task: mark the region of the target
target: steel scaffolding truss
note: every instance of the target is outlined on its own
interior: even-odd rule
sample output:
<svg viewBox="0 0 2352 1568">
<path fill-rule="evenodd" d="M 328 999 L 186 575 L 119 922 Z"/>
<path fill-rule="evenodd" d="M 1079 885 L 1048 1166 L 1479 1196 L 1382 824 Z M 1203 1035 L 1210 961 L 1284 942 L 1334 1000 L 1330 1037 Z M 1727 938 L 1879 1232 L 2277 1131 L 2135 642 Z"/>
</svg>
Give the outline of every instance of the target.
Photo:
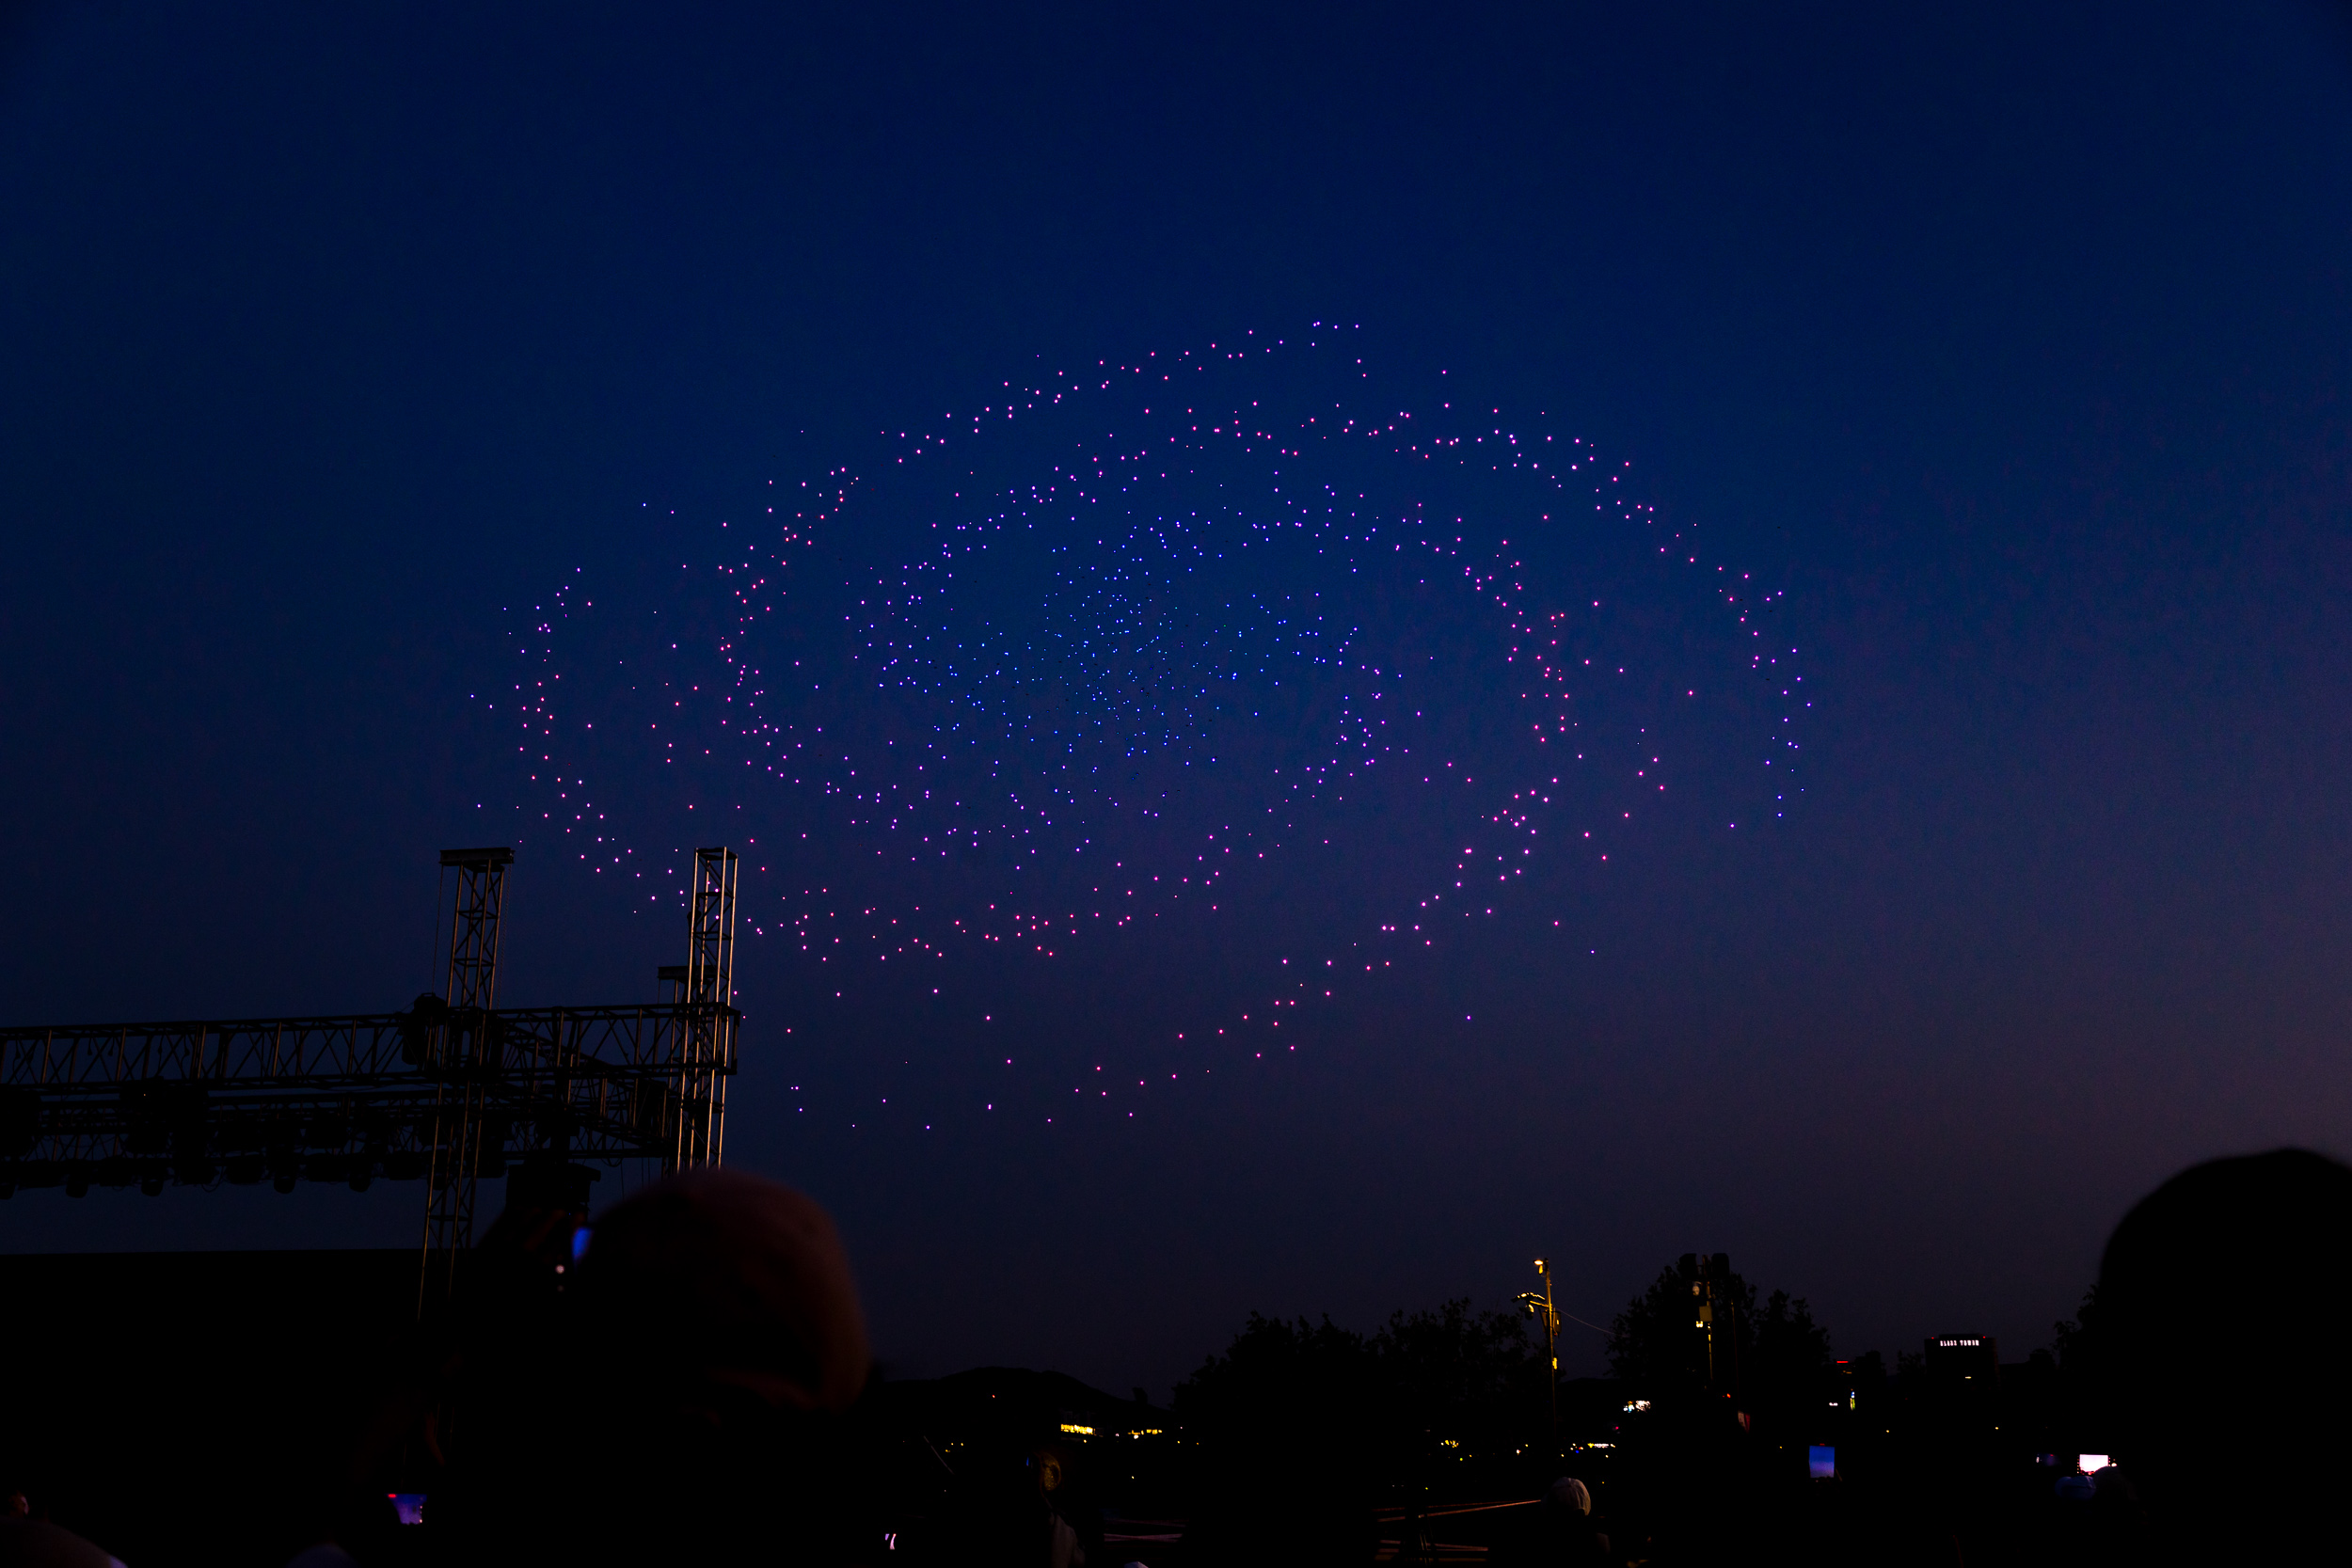
<svg viewBox="0 0 2352 1568">
<path fill-rule="evenodd" d="M 729 1006 L 682 1002 L 578 1007 L 453 1009 L 421 1004 L 409 1011 L 358 1016 L 131 1023 L 0 1029 L 0 1186 L 31 1187 L 182 1183 L 204 1185 L 340 1180 L 362 1190 L 373 1178 L 422 1179 L 446 1143 L 436 1132 L 458 1089 L 479 1107 L 472 1176 L 496 1176 L 532 1155 L 606 1160 L 648 1157 L 673 1168 L 685 1137 L 722 1111 L 707 1095 L 680 1094 L 681 1064 L 705 1057 L 705 1084 L 734 1073 L 739 1013 Z"/>
<path fill-rule="evenodd" d="M 725 847 L 707 847 L 695 850 L 695 879 L 690 905 L 690 960 L 683 993 L 698 1022 L 712 1026 L 692 1031 L 681 1053 L 677 1090 L 681 1103 L 699 1106 L 699 1117 L 681 1119 L 675 1161 L 679 1164 L 718 1164 L 723 1151 L 724 1094 L 733 1040 L 721 1038 L 717 1026 L 731 1010 L 731 984 L 737 857 Z"/>
<path fill-rule="evenodd" d="M 453 898 L 449 964 L 444 997 L 452 1008 L 494 1007 L 499 957 L 500 924 L 504 901 L 505 872 L 515 857 L 510 847 L 443 850 L 439 859 L 443 869 L 456 871 Z"/>
<path fill-rule="evenodd" d="M 428 1191 L 420 1306 L 472 1240 L 476 1182 L 518 1169 L 551 1172 L 580 1193 L 593 1174 L 572 1162 L 653 1159 L 665 1169 L 720 1161 L 726 1081 L 736 1071 L 738 1023 L 731 988 L 736 857 L 723 847 L 696 850 L 689 964 L 661 969 L 669 998 L 648 1005 L 500 1008 L 494 1006 L 508 848 L 447 850 L 441 863 L 455 874 L 446 995 L 423 994 L 406 1011 L 357 1015 L 0 1028 L 0 1196 L 57 1185 L 79 1196 L 94 1186 L 240 1185 L 337 1181 L 363 1191 L 375 1180 L 424 1180 Z"/>
<path fill-rule="evenodd" d="M 444 850 L 439 861 L 445 872 L 454 871 L 444 1010 L 451 1016 L 438 1030 L 443 1048 L 429 1148 L 426 1152 L 427 1199 L 421 1270 L 421 1299 L 437 1285 L 446 1294 L 458 1253 L 471 1245 L 478 1179 L 485 1157 L 486 1089 L 494 1075 L 476 1058 L 489 1033 L 467 1028 L 462 1020 L 494 1006 L 506 869 L 514 861 L 511 847 Z M 440 1280 L 434 1279 L 436 1258 L 441 1260 Z"/>
</svg>

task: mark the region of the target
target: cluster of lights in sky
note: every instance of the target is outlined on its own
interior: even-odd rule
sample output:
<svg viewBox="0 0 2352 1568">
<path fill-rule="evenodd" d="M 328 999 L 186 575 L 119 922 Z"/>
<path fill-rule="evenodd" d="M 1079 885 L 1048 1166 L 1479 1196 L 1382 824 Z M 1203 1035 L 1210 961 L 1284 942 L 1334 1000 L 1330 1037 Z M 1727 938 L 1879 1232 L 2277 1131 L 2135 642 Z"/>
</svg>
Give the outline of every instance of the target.
<svg viewBox="0 0 2352 1568">
<path fill-rule="evenodd" d="M 1133 1115 L 1145 1089 L 1296 1051 L 1304 1015 L 1362 976 L 1443 963 L 1486 924 L 1561 927 L 1562 907 L 1696 770 L 1725 781 L 1700 791 L 1726 833 L 1790 809 L 1806 693 L 1772 615 L 1778 597 L 1637 498 L 1628 467 L 1570 435 L 1454 399 L 1445 381 L 1411 399 L 1363 365 L 1353 330 L 1320 324 L 1286 341 L 1262 337 L 1002 386 L 976 410 L 884 434 L 878 457 L 811 480 L 783 479 L 712 530 L 712 549 L 644 581 L 569 578 L 518 626 L 512 714 L 525 776 L 522 840 L 554 844 L 620 899 L 650 911 L 680 908 L 691 845 L 726 842 L 743 857 L 740 968 L 794 971 L 780 994 L 893 1006 L 921 996 L 974 1055 L 1011 993 L 1080 974 L 1093 992 L 1131 992 L 1079 1045 L 1000 1045 L 1006 1091 L 974 1090 L 972 1110 Z M 841 1115 L 882 1116 L 881 1094 Z"/>
</svg>

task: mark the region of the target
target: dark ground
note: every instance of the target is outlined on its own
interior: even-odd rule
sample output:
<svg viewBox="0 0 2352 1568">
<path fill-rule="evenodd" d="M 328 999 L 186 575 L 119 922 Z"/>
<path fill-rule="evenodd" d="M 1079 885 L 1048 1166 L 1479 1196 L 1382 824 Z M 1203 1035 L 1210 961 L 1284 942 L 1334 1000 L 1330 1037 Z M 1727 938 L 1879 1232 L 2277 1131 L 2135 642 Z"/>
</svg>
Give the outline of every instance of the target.
<svg viewBox="0 0 2352 1568">
<path fill-rule="evenodd" d="M 384 1512 L 379 1491 L 360 1496 L 345 1470 L 370 1416 L 420 1362 L 415 1251 L 394 1250 L 0 1256 L 0 1328 L 13 1348 L 0 1431 L 0 1480 L 24 1488 L 40 1511 L 138 1568 L 175 1563 L 273 1564 L 334 1533 L 370 1563 L 423 1561 L 435 1555 L 427 1533 L 352 1527 L 356 1510 Z M 1425 1517 L 1421 1534 L 1446 1560 L 1502 1560 L 1534 1516 L 1525 1503 L 1558 1468 L 1589 1481 L 1620 1561 L 2010 1562 L 2056 1565 L 2131 1560 L 2132 1521 L 2087 1504 L 2062 1504 L 2027 1449 L 2055 1440 L 2034 1379 L 2005 1368 L 2003 1404 L 1980 1411 L 1982 1432 L 1948 1430 L 1929 1405 L 1893 1396 L 1836 1423 L 1840 1480 L 1808 1481 L 1804 1441 L 1762 1431 L 1740 1434 L 1686 1410 L 1622 1416 L 1623 1388 L 1603 1379 L 1567 1385 L 1563 1434 L 1577 1445 L 1559 1467 L 1524 1449 L 1478 1454 L 1433 1443 L 1415 1474 L 1366 1475 L 1349 1496 L 1377 1512 L 1381 1558 L 1393 1560 L 1409 1510 Z M 916 1558 L 994 1472 L 1052 1443 L 1070 1467 L 1068 1502 L 1099 1522 L 1109 1561 L 1169 1565 L 1210 1560 L 1178 1543 L 1186 1520 L 1232 1507 L 1232 1477 L 1246 1482 L 1245 1513 L 1280 1519 L 1313 1504 L 1297 1494 L 1316 1452 L 1344 1440 L 1303 1427 L 1253 1433 L 1243 1454 L 1210 1454 L 1162 1408 L 1056 1373 L 988 1367 L 941 1379 L 880 1383 L 859 1423 L 894 1537 Z"/>
</svg>

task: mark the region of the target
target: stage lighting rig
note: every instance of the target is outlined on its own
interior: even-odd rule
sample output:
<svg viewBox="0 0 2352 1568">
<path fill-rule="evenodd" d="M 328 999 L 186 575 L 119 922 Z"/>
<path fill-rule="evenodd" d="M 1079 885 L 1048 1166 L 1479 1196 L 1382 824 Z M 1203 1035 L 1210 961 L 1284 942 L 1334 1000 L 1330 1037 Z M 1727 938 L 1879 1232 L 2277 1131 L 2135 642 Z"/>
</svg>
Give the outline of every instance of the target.
<svg viewBox="0 0 2352 1568">
<path fill-rule="evenodd" d="M 739 1013 L 731 1003 L 737 857 L 723 847 L 695 850 L 688 964 L 660 970 L 670 994 L 657 1003 L 498 1008 L 496 991 L 508 847 L 445 850 L 440 863 L 453 877 L 445 986 L 391 1013 L 0 1028 L 0 1198 L 23 1189 L 119 1187 L 273 1185 L 283 1194 L 304 1180 L 366 1190 L 375 1180 L 425 1181 L 426 1213 L 421 1261 L 421 1305 L 446 1295 L 457 1258 L 473 1243 L 477 1182 L 506 1176 L 509 1204 L 585 1212 L 596 1164 L 646 1158 L 665 1171 L 721 1162 L 726 1082 L 736 1071 Z"/>
</svg>

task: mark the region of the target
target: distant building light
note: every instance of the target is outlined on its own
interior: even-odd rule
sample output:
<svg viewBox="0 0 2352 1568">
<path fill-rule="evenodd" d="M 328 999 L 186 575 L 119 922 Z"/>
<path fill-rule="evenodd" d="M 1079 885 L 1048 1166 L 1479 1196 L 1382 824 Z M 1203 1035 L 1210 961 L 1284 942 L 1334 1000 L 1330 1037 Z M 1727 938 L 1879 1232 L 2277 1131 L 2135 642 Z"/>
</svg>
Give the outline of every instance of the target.
<svg viewBox="0 0 2352 1568">
<path fill-rule="evenodd" d="M 1635 1400 L 1626 1403 L 1623 1408 L 1625 1412 L 1648 1412 L 1651 1408 L 1651 1402 L 1647 1400 Z"/>
<path fill-rule="evenodd" d="M 1096 1430 L 1091 1426 L 1065 1422 L 1060 1424 L 1059 1429 L 1064 1433 L 1085 1436 L 1092 1436 Z"/>
</svg>

